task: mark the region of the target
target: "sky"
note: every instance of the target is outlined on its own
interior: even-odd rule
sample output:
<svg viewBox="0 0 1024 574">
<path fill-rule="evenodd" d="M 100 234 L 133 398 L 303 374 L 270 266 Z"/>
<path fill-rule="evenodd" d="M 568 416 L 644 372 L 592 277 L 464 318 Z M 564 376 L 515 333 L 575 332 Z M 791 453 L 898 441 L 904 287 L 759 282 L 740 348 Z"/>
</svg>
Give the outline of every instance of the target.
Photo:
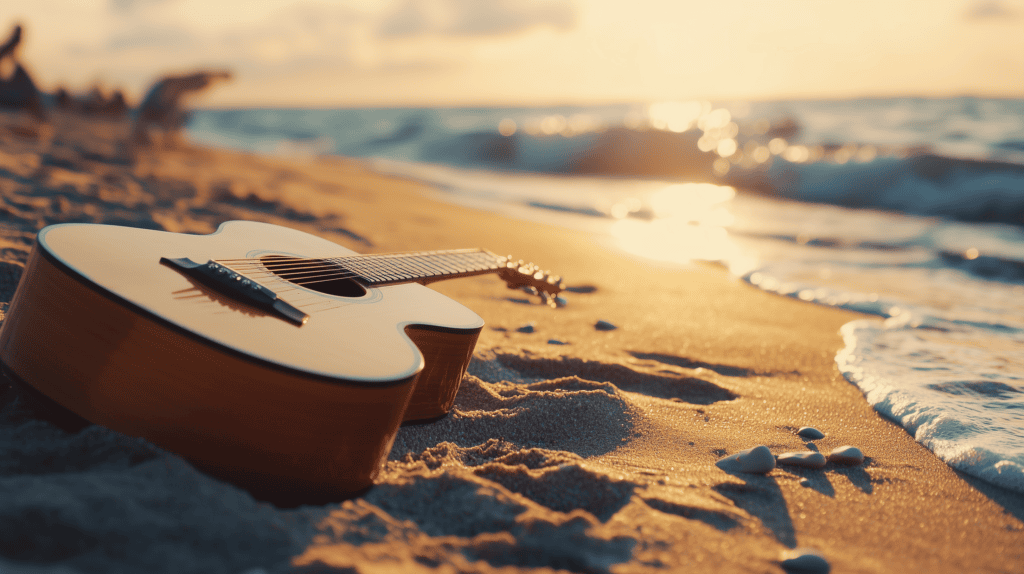
<svg viewBox="0 0 1024 574">
<path fill-rule="evenodd" d="M 962 95 L 1024 97 L 1024 0 L 714 0 L 333 0 L 34 0 L 5 11 L 0 26 L 25 25 L 25 38 L 20 57 L 43 90 L 62 84 L 81 92 L 96 84 L 121 88 L 135 101 L 159 75 L 203 69 L 230 69 L 235 77 L 206 94 L 201 103 L 208 106 L 292 106 L 537 105 L 697 99 L 728 100 Z"/>
</svg>

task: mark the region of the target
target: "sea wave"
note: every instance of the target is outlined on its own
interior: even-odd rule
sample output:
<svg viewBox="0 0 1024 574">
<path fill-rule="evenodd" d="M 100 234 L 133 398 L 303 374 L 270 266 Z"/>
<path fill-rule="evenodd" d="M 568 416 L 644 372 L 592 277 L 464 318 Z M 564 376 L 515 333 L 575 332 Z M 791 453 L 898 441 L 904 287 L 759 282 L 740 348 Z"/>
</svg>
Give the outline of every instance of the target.
<svg viewBox="0 0 1024 574">
<path fill-rule="evenodd" d="M 770 195 L 798 200 L 860 208 L 874 208 L 914 214 L 941 216 L 961 220 L 1015 223 L 1024 226 L 1024 165 L 1005 162 L 943 156 L 927 153 L 906 157 L 881 157 L 865 163 L 839 165 L 828 161 L 805 164 L 777 161 L 765 169 L 735 174 L 728 178 L 729 182 L 740 187 L 754 189 Z"/>
<path fill-rule="evenodd" d="M 970 221 L 995 221 L 1024 225 L 1024 149 L 1018 135 L 1024 127 L 1024 103 L 1013 100 L 950 99 L 946 100 L 853 100 L 841 102 L 772 102 L 748 104 L 735 114 L 706 102 L 696 106 L 621 105 L 600 107 L 433 109 L 320 109 L 203 110 L 196 113 L 189 127 L 191 137 L 208 144 L 243 148 L 266 153 L 367 157 L 498 171 L 722 183 L 768 195 L 814 202 L 938 216 Z M 685 121 L 657 115 L 666 109 L 697 113 Z"/>
</svg>

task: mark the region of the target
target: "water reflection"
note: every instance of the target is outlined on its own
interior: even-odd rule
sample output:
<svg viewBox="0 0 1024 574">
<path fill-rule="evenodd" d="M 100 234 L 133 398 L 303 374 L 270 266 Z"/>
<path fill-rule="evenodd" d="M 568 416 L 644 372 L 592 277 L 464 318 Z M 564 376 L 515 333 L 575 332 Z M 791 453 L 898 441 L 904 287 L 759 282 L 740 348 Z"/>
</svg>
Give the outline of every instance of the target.
<svg viewBox="0 0 1024 574">
<path fill-rule="evenodd" d="M 669 184 L 649 194 L 646 199 L 653 217 L 646 221 L 633 218 L 620 219 L 611 224 L 611 234 L 620 248 L 632 254 L 677 263 L 686 263 L 696 260 L 720 261 L 731 266 L 752 265 L 749 254 L 744 252 L 729 235 L 726 229 L 735 219 L 728 206 L 737 193 L 732 187 L 702 183 Z"/>
</svg>

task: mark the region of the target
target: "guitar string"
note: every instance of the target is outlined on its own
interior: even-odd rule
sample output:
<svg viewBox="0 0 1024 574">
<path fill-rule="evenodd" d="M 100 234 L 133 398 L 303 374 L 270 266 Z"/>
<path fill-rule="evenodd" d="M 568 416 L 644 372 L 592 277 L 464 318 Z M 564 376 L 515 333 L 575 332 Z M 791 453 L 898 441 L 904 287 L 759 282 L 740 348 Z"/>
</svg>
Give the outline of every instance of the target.
<svg viewBox="0 0 1024 574">
<path fill-rule="evenodd" d="M 256 274 L 247 274 L 246 277 L 259 276 L 264 284 L 271 284 L 275 293 L 280 294 L 289 293 L 290 302 L 297 307 L 307 308 L 332 304 L 317 298 L 301 295 L 297 298 L 293 297 L 292 293 L 305 286 L 323 282 L 359 276 L 355 274 L 349 274 L 343 269 L 338 272 L 305 278 L 289 278 L 265 269 L 261 272 Z M 476 273 L 501 270 L 503 266 L 492 266 L 493 264 L 482 268 L 472 269 L 428 276 L 423 278 L 439 277 L 445 275 L 457 275 L 465 273 Z M 320 309 L 308 309 L 308 313 L 316 313 L 325 312 L 338 307 L 331 306 Z M 416 279 L 399 279 L 396 283 L 414 282 Z M 315 280 L 306 280 L 310 278 Z"/>
<path fill-rule="evenodd" d="M 474 265 L 444 268 L 418 267 L 389 267 L 354 269 L 348 269 L 339 266 L 295 267 L 281 267 L 268 265 L 258 267 L 254 266 L 245 268 L 232 266 L 226 266 L 245 275 L 265 275 L 269 273 L 290 278 L 316 278 L 328 276 L 341 277 L 361 277 L 367 279 L 389 276 L 405 276 L 429 278 L 435 276 L 487 270 L 499 270 L 503 267 L 491 265 Z"/>
<path fill-rule="evenodd" d="M 234 268 L 262 269 L 269 268 L 285 271 L 322 268 L 327 266 L 340 267 L 347 265 L 352 268 L 402 270 L 406 267 L 439 268 L 448 269 L 459 266 L 470 266 L 501 267 L 497 260 L 489 256 L 481 257 L 467 257 L 460 253 L 456 259 L 445 255 L 397 258 L 390 260 L 380 260 L 373 256 L 364 256 L 367 258 L 335 258 L 331 259 L 269 258 L 262 260 L 214 260 Z M 237 261 L 254 261 L 251 263 L 237 263 Z"/>
<path fill-rule="evenodd" d="M 368 260 L 360 261 L 362 269 L 347 269 L 333 262 L 327 263 L 323 260 L 310 261 L 301 265 L 277 264 L 260 260 L 260 264 L 230 264 L 225 266 L 249 276 L 260 276 L 264 277 L 275 275 L 294 282 L 310 279 L 341 279 L 357 277 L 373 281 L 373 276 L 414 277 L 427 278 L 448 275 L 496 270 L 504 268 L 493 261 L 467 261 L 463 259 L 458 261 L 444 260 L 426 262 L 422 261 L 402 261 L 397 264 L 390 262 L 374 265 L 367 265 Z M 231 260 L 216 260 L 223 265 Z"/>
<path fill-rule="evenodd" d="M 282 256 L 276 255 L 270 257 L 280 257 L 290 259 L 306 261 L 320 261 L 325 259 L 344 260 L 344 259 L 379 258 L 421 256 L 475 254 L 494 255 L 485 250 L 474 248 L 466 248 L 450 250 L 396 252 L 381 254 L 370 254 L 342 256 L 328 258 L 314 257 L 302 257 Z M 224 259 L 218 261 L 239 262 L 251 262 L 258 263 L 262 262 L 264 258 L 240 258 L 236 259 Z M 495 255 L 496 259 L 500 257 Z"/>
<path fill-rule="evenodd" d="M 381 284 L 387 282 L 413 282 L 420 278 L 429 278 L 461 275 L 500 270 L 502 267 L 487 266 L 483 267 L 425 273 L 412 273 L 407 269 L 393 268 L 387 269 L 391 274 L 378 279 L 380 271 L 376 274 L 372 272 L 352 273 L 345 269 L 335 269 L 327 272 L 310 274 L 286 273 L 279 269 L 270 268 L 258 269 L 254 272 L 244 272 L 243 275 L 252 279 L 279 278 L 295 284 L 302 285 L 351 278 L 358 278 L 367 280 L 373 284 Z"/>
<path fill-rule="evenodd" d="M 322 258 L 283 258 L 280 264 L 260 259 L 245 259 L 219 260 L 229 267 L 244 274 L 265 277 L 276 275 L 299 284 L 358 277 L 376 282 L 377 277 L 411 280 L 415 278 L 430 278 L 501 269 L 497 256 L 478 249 L 464 249 L 451 251 L 342 257 L 326 259 Z M 346 269 L 340 265 L 351 263 L 355 269 Z"/>
<path fill-rule="evenodd" d="M 270 283 L 277 294 L 289 293 L 290 302 L 298 307 L 307 308 L 309 313 L 318 313 L 328 311 L 338 307 L 314 308 L 332 304 L 320 299 L 301 295 L 297 298 L 292 295 L 300 288 L 323 282 L 356 278 L 367 280 L 369 285 L 389 283 L 389 277 L 396 283 L 414 282 L 418 279 L 440 278 L 502 270 L 505 266 L 502 261 L 510 260 L 479 249 L 463 249 L 446 251 L 397 253 L 378 255 L 360 255 L 330 258 L 305 258 L 282 256 L 278 257 L 214 260 L 250 279 L 258 279 L 265 284 Z M 355 264 L 361 267 L 354 272 L 342 266 L 346 264 Z"/>
<path fill-rule="evenodd" d="M 491 269 L 499 269 L 504 267 L 490 261 L 404 261 L 397 264 L 368 264 L 362 261 L 359 266 L 354 265 L 346 267 L 336 263 L 320 261 L 296 265 L 287 263 L 264 262 L 258 265 L 254 264 L 239 265 L 218 261 L 226 266 L 244 273 L 250 271 L 263 272 L 268 271 L 279 274 L 288 273 L 295 275 L 306 273 L 326 272 L 333 274 L 339 271 L 346 271 L 355 276 L 370 274 L 432 275 Z"/>
<path fill-rule="evenodd" d="M 395 278 L 398 282 L 413 281 L 417 278 L 433 278 L 500 269 L 498 256 L 483 250 L 468 248 L 456 250 L 442 250 L 430 252 L 411 252 L 376 255 L 361 255 L 331 258 L 312 258 L 280 257 L 283 261 L 278 265 L 260 258 L 219 260 L 220 262 L 248 277 L 264 280 L 271 278 L 281 278 L 292 284 L 303 286 L 327 281 L 340 280 L 358 277 L 379 284 L 385 282 L 387 278 Z M 352 263 L 362 268 L 354 271 L 340 266 Z M 480 256 L 485 256 L 486 264 L 481 266 Z M 385 281 L 374 280 L 382 275 Z"/>
<path fill-rule="evenodd" d="M 396 266 L 350 270 L 336 265 L 328 265 L 297 267 L 283 267 L 270 264 L 266 265 L 248 267 L 228 265 L 226 266 L 248 277 L 260 276 L 264 277 L 272 275 L 282 277 L 290 281 L 327 278 L 341 279 L 358 277 L 364 279 L 373 280 L 375 276 L 395 276 L 428 278 L 440 276 L 483 271 L 498 270 L 503 268 L 494 264 L 484 265 L 475 265 L 432 269 L 428 267 L 413 268 L 400 266 Z"/>
<path fill-rule="evenodd" d="M 331 281 L 341 280 L 355 277 L 364 278 L 357 275 L 355 275 L 344 272 L 330 273 L 300 277 L 291 277 L 271 272 L 245 274 L 251 279 L 262 279 L 266 278 L 271 279 L 282 279 L 287 282 L 302 286 Z M 482 268 L 480 269 L 468 270 L 461 272 L 455 272 L 444 274 L 438 274 L 426 276 L 412 276 L 404 275 L 409 279 L 398 279 L 394 282 L 400 283 L 409 282 L 415 282 L 417 278 L 422 279 L 441 277 L 448 275 L 460 275 L 468 273 L 477 273 L 498 270 L 495 268 Z M 382 281 L 370 280 L 374 284 L 381 284 L 387 281 Z"/>
<path fill-rule="evenodd" d="M 359 278 L 374 284 L 414 282 L 418 279 L 439 278 L 491 271 L 497 271 L 505 267 L 499 262 L 510 260 L 479 249 L 461 249 L 429 252 L 411 252 L 374 255 L 362 255 L 328 258 L 304 258 L 284 256 L 259 258 L 225 259 L 216 261 L 250 278 L 279 283 L 282 287 L 275 287 L 277 292 L 294 291 L 296 287 L 331 281 Z M 358 268 L 354 270 L 344 268 L 345 263 Z"/>
</svg>

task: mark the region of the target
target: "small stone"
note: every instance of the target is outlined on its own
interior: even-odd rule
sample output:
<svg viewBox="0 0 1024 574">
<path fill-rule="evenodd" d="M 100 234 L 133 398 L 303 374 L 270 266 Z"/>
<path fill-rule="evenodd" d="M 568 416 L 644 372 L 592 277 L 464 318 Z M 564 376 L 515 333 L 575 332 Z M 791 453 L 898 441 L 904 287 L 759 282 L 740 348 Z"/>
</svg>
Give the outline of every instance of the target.
<svg viewBox="0 0 1024 574">
<path fill-rule="evenodd" d="M 598 320 L 594 326 L 596 330 L 603 331 L 608 331 L 617 329 L 617 326 L 609 322 L 602 320 Z"/>
<path fill-rule="evenodd" d="M 546 342 L 551 345 L 566 345 L 569 343 L 555 339 L 550 339 Z"/>
<path fill-rule="evenodd" d="M 826 435 L 819 430 L 813 427 L 801 427 L 797 432 L 798 436 L 808 439 L 813 440 L 822 439 Z"/>
<path fill-rule="evenodd" d="M 808 487 L 811 485 L 811 481 L 807 478 L 805 477 L 800 479 L 799 484 L 800 486 L 804 487 Z"/>
<path fill-rule="evenodd" d="M 858 465 L 864 463 L 864 455 L 858 448 L 851 446 L 843 446 L 837 448 L 832 451 L 828 458 L 829 461 L 837 464 L 854 465 Z"/>
<path fill-rule="evenodd" d="M 787 572 L 794 574 L 827 574 L 830 570 L 830 564 L 821 554 L 816 551 L 808 549 L 796 549 L 784 553 L 780 565 Z"/>
<path fill-rule="evenodd" d="M 535 332 L 535 322 L 530 322 L 520 326 L 516 330 L 521 333 L 531 333 Z"/>
<path fill-rule="evenodd" d="M 776 464 L 775 458 L 766 446 L 761 445 L 734 454 L 723 458 L 715 464 L 724 470 L 758 474 L 766 474 L 775 468 Z"/>
<path fill-rule="evenodd" d="M 783 464 L 814 469 L 819 469 L 824 467 L 826 463 L 826 459 L 824 455 L 819 452 L 809 451 L 801 452 L 789 452 L 778 455 L 777 460 L 778 464 Z"/>
</svg>

